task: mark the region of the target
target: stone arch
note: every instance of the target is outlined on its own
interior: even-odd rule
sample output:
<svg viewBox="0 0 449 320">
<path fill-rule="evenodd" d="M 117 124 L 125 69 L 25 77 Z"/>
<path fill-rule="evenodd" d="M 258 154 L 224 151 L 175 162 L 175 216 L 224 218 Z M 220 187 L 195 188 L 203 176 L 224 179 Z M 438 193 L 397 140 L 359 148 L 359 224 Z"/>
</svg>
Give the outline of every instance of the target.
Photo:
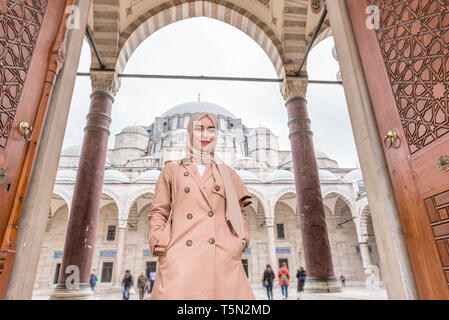
<svg viewBox="0 0 449 320">
<path fill-rule="evenodd" d="M 119 204 L 109 193 L 102 192 L 101 197 L 101 203 L 98 215 L 97 221 L 97 225 L 96 240 L 100 245 L 106 243 L 107 239 L 107 235 L 109 226 L 115 226 L 115 232 L 117 233 L 119 226 L 120 209 Z"/>
<path fill-rule="evenodd" d="M 64 200 L 68 207 L 70 212 L 71 202 L 71 197 L 64 191 L 54 187 L 53 194 L 58 196 L 60 197 Z"/>
<path fill-rule="evenodd" d="M 340 198 L 348 207 L 353 217 L 356 217 L 357 212 L 356 212 L 352 203 L 350 200 L 351 196 L 343 190 L 339 190 L 335 188 L 325 190 L 322 195 L 323 203 L 326 198 L 328 198 L 332 195 L 334 195 Z"/>
<path fill-rule="evenodd" d="M 154 32 L 170 24 L 184 19 L 198 17 L 207 17 L 221 21 L 235 27 L 245 33 L 260 45 L 270 59 L 279 78 L 285 78 L 283 50 L 281 42 L 270 27 L 263 22 L 255 15 L 245 9 L 225 0 L 218 2 L 211 0 L 191 0 L 183 3 L 164 3 L 148 10 L 134 20 L 120 35 L 116 71 L 120 74 L 124 69 L 132 54 L 140 44 Z"/>
<path fill-rule="evenodd" d="M 296 191 L 295 186 L 291 186 L 284 188 L 280 190 L 274 195 L 272 199 L 273 207 L 277 202 L 283 195 L 288 193 L 292 193 L 296 194 Z"/>
<path fill-rule="evenodd" d="M 151 186 L 153 187 L 145 187 L 133 192 L 133 197 L 131 197 L 128 199 L 126 201 L 124 205 L 124 212 L 127 216 L 128 215 L 130 211 L 133 204 L 138 198 L 147 193 L 153 194 L 154 196 L 155 192 L 155 186 Z"/>
<path fill-rule="evenodd" d="M 249 227 L 254 225 L 258 228 L 263 226 L 265 222 L 266 216 L 266 211 L 267 213 L 266 207 L 264 203 L 260 197 L 262 196 L 259 192 L 255 193 L 250 190 L 250 188 L 248 188 L 248 190 L 251 194 L 253 196 L 252 200 L 252 204 L 251 204 L 246 207 L 247 219 Z M 258 203 L 257 208 L 254 204 L 254 199 L 257 199 Z"/>
<path fill-rule="evenodd" d="M 248 191 L 251 193 L 249 194 L 256 196 L 259 202 L 262 206 L 262 208 L 265 214 L 266 217 L 268 213 L 269 215 L 269 205 L 267 202 L 266 198 L 263 193 L 254 188 L 250 186 L 246 186 Z"/>
<path fill-rule="evenodd" d="M 102 194 L 104 194 L 110 197 L 116 204 L 118 208 L 120 208 L 121 202 L 121 200 L 119 196 L 113 191 L 109 189 L 105 189 L 105 187 L 102 191 Z"/>
<path fill-rule="evenodd" d="M 60 195 L 54 192 L 53 193 L 50 204 L 49 212 L 45 231 L 50 233 L 53 222 L 55 222 L 59 225 L 61 224 L 66 226 L 68 221 L 69 211 L 70 210 L 69 205 L 66 199 L 65 199 Z"/>
<path fill-rule="evenodd" d="M 302 237 L 300 229 L 300 221 L 299 214 L 297 214 L 296 195 L 294 192 L 286 192 L 278 198 L 274 205 L 274 210 L 273 231 L 275 235 L 275 248 L 283 248 L 288 251 L 276 254 L 276 260 L 281 259 L 288 259 L 288 266 L 290 270 L 297 270 L 298 267 L 304 263 L 304 259 L 302 241 Z M 292 202 L 294 203 L 294 207 L 292 207 Z M 281 236 L 283 229 L 283 237 Z"/>
<path fill-rule="evenodd" d="M 140 223 L 142 219 L 147 221 L 147 218 L 141 216 L 144 210 L 148 210 L 151 206 L 154 196 L 153 192 L 146 192 L 141 194 L 132 201 L 129 211 L 126 212 L 128 216 L 127 221 L 128 230 L 133 231 L 137 231 Z M 149 200 L 142 203 L 138 203 L 138 199 L 142 199 Z"/>
<path fill-rule="evenodd" d="M 325 19 L 315 40 L 313 44 L 311 49 L 317 45 L 319 43 L 329 37 L 332 36 L 332 30 L 331 28 L 329 19 Z M 306 37 L 306 41 L 307 45 L 308 45 L 312 38 L 315 31 L 315 29 L 314 28 Z"/>
</svg>

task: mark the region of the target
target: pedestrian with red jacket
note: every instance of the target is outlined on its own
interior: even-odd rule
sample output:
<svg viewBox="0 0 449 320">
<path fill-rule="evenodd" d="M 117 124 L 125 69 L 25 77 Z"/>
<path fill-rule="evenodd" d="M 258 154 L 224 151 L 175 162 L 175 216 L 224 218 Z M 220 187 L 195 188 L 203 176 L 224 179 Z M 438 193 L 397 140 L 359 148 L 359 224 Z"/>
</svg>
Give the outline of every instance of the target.
<svg viewBox="0 0 449 320">
<path fill-rule="evenodd" d="M 286 300 L 288 297 L 288 291 L 289 281 L 290 277 L 289 272 L 287 268 L 287 264 L 284 262 L 278 272 L 279 285 L 281 286 L 283 300 Z"/>
</svg>

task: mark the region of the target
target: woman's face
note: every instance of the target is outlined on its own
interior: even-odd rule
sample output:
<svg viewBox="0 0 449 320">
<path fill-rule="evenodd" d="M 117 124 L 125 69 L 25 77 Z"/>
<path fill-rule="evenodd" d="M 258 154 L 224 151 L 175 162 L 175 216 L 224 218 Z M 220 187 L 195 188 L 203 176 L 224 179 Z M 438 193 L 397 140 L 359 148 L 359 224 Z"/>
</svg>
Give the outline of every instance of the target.
<svg viewBox="0 0 449 320">
<path fill-rule="evenodd" d="M 212 151 L 214 147 L 214 143 L 212 142 L 216 139 L 217 130 L 212 121 L 208 117 L 204 117 L 198 121 L 195 121 L 193 125 L 193 145 L 196 149 L 204 151 Z"/>
</svg>

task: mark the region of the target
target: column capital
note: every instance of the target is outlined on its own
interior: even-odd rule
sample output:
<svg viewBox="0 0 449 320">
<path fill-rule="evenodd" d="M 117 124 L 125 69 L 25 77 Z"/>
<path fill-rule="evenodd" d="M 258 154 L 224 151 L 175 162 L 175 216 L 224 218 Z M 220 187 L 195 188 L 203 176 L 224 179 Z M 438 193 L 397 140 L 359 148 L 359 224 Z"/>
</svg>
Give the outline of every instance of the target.
<svg viewBox="0 0 449 320">
<path fill-rule="evenodd" d="M 275 217 L 273 216 L 266 216 L 265 219 L 267 227 L 274 227 L 274 223 Z"/>
<path fill-rule="evenodd" d="M 92 92 L 102 91 L 108 94 L 113 98 L 117 93 L 120 87 L 120 79 L 118 78 L 118 74 L 114 71 L 91 71 L 90 76 L 91 78 Z"/>
<path fill-rule="evenodd" d="M 302 78 L 304 77 L 299 78 L 291 77 L 286 77 L 284 80 L 282 87 L 282 94 L 285 100 L 287 101 L 293 98 L 298 97 L 303 97 L 303 99 L 306 95 L 307 88 L 308 82 L 308 78 Z"/>
</svg>

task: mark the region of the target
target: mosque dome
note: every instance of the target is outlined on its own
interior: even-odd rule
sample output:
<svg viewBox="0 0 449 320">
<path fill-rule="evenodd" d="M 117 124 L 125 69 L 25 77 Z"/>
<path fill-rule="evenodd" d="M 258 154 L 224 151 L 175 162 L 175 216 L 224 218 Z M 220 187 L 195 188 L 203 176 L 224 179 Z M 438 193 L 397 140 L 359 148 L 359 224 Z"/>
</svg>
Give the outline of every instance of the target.
<svg viewBox="0 0 449 320">
<path fill-rule="evenodd" d="M 318 159 L 330 159 L 328 155 L 324 152 L 318 149 L 315 149 L 315 157 Z"/>
<path fill-rule="evenodd" d="M 269 134 L 273 135 L 272 131 L 269 128 L 265 127 L 258 127 L 251 130 L 248 135 L 265 134 Z"/>
<path fill-rule="evenodd" d="M 129 182 L 129 180 L 125 174 L 116 170 L 106 170 L 104 174 L 104 181 L 113 182 L 111 181 L 122 182 Z"/>
<path fill-rule="evenodd" d="M 318 149 L 315 149 L 315 155 L 316 159 L 330 159 L 328 155 L 324 152 Z M 282 166 L 288 163 L 292 162 L 292 153 L 290 153 L 283 161 L 280 165 L 281 166 Z"/>
<path fill-rule="evenodd" d="M 322 170 L 320 169 L 318 170 L 319 174 L 319 180 L 322 181 L 333 181 L 340 180 L 337 176 L 330 172 L 326 170 Z"/>
<path fill-rule="evenodd" d="M 239 175 L 242 180 L 258 180 L 258 179 L 254 173 L 248 170 L 245 170 L 241 169 L 236 171 L 238 175 Z"/>
<path fill-rule="evenodd" d="M 57 172 L 56 181 L 76 181 L 77 172 L 73 170 L 60 170 Z"/>
<path fill-rule="evenodd" d="M 81 153 L 81 145 L 76 145 L 78 146 L 72 146 L 67 148 L 63 150 L 62 149 L 61 156 L 64 157 L 79 157 Z"/>
<path fill-rule="evenodd" d="M 191 114 L 199 112 L 208 112 L 217 115 L 219 115 L 230 118 L 235 119 L 237 118 L 234 115 L 226 109 L 216 104 L 208 102 L 201 101 L 182 103 L 171 108 L 164 113 L 160 117 L 165 118 L 180 114 Z"/>
<path fill-rule="evenodd" d="M 156 181 L 158 178 L 161 172 L 162 171 L 156 170 L 149 170 L 140 174 L 134 182 L 139 182 L 152 181 Z"/>
<path fill-rule="evenodd" d="M 132 126 L 128 126 L 123 129 L 122 129 L 120 133 L 140 133 L 146 135 L 148 135 L 147 131 L 142 127 L 140 126 L 134 125 Z"/>
<path fill-rule="evenodd" d="M 268 175 L 265 179 L 264 182 L 270 182 L 282 180 L 289 180 L 294 181 L 294 174 L 290 171 L 280 169 L 282 170 L 277 170 Z"/>
<path fill-rule="evenodd" d="M 354 169 L 345 175 L 342 180 L 345 183 L 352 183 L 350 182 L 356 181 L 363 180 L 363 178 L 362 173 L 360 169 Z"/>
</svg>

